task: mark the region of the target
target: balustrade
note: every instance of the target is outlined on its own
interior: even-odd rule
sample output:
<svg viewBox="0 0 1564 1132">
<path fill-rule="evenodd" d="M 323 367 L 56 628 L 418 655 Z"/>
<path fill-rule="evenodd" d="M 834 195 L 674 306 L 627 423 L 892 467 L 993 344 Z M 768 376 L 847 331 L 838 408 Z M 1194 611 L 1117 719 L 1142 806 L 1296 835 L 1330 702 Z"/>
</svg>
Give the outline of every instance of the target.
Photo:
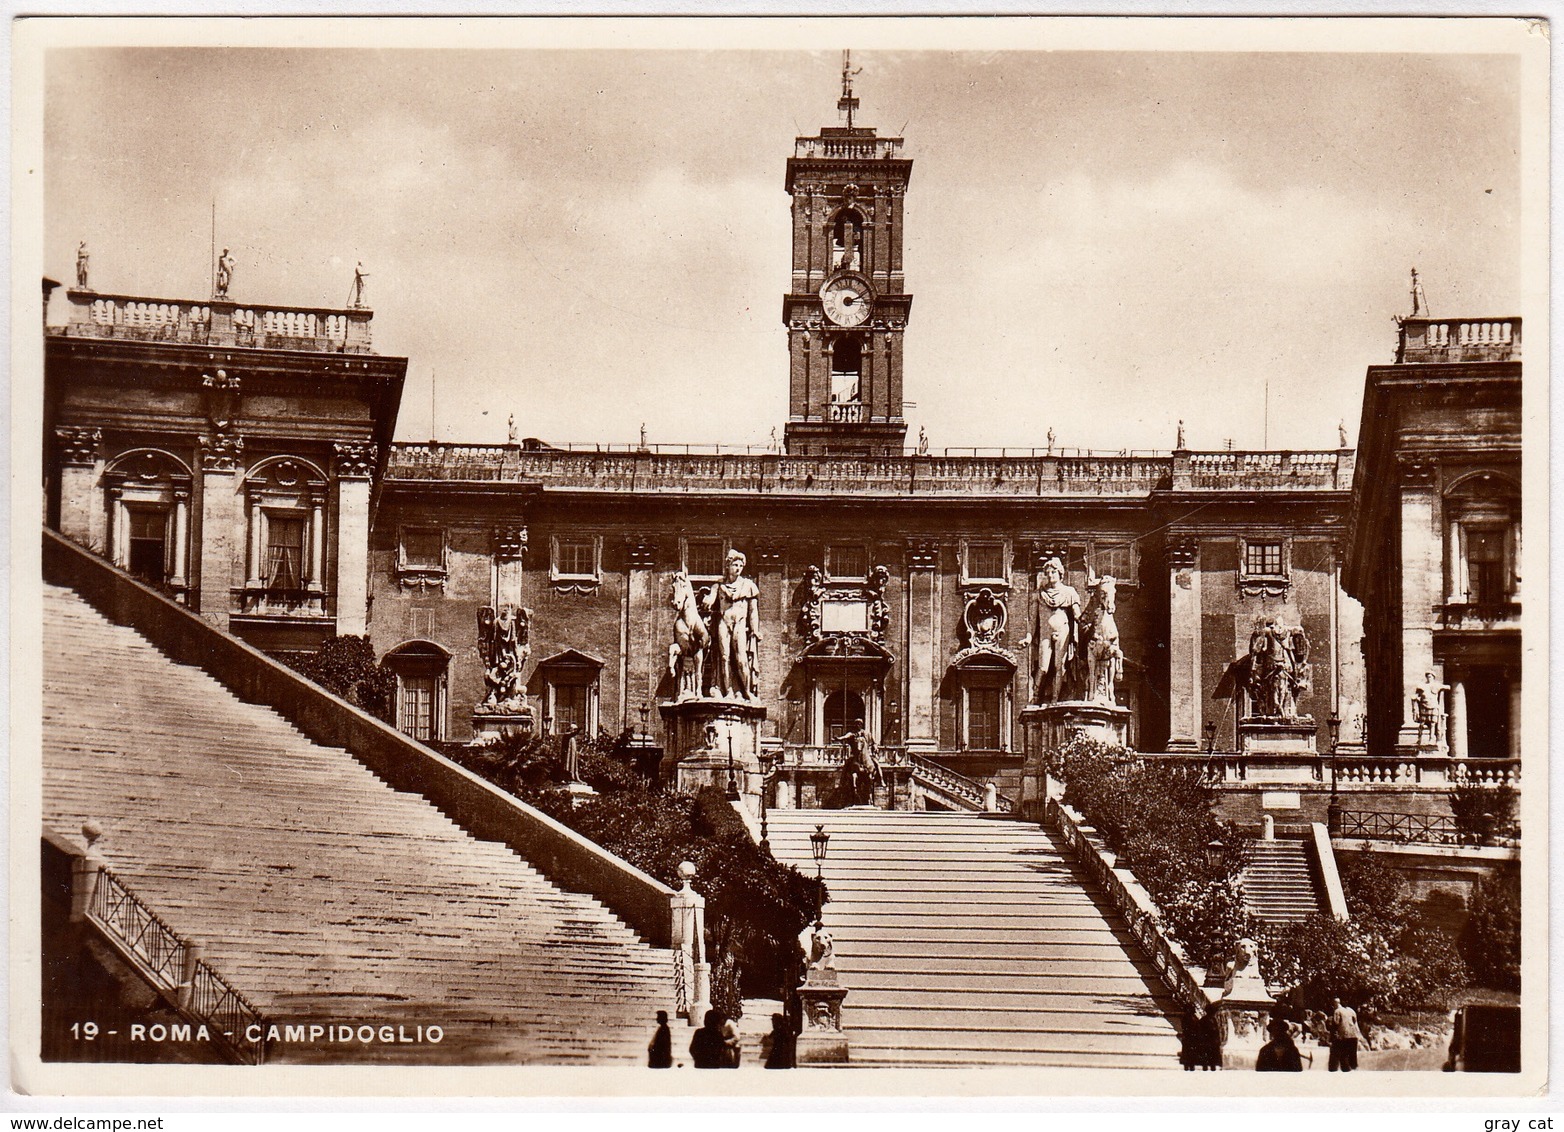
<svg viewBox="0 0 1564 1132">
<path fill-rule="evenodd" d="M 1467 360 L 1511 360 L 1521 357 L 1521 318 L 1481 318 L 1477 319 L 1407 319 L 1402 321 L 1397 362 Z"/>
<path fill-rule="evenodd" d="M 322 352 L 369 352 L 371 311 L 281 307 L 257 308 L 212 301 L 173 300 L 72 291 L 70 320 L 67 325 L 47 327 L 50 335 L 268 348 Z M 214 319 L 214 304 L 221 316 Z"/>
<path fill-rule="evenodd" d="M 177 934 L 108 868 L 99 866 L 87 913 L 90 920 L 125 952 L 155 986 L 179 1006 L 181 1012 L 209 1026 L 212 1041 L 240 1062 L 257 1064 L 264 1060 L 264 1041 L 249 1041 L 246 1034 L 265 1034 L 265 1022 L 258 1010 L 203 960 L 196 956 L 192 945 Z"/>
</svg>

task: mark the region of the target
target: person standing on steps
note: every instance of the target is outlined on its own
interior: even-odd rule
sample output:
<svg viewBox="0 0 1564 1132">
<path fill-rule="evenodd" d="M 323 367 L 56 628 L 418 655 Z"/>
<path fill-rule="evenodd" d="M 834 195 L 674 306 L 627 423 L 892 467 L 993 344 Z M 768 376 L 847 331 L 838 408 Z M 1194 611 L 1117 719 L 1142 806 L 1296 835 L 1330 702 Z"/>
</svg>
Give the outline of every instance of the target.
<svg viewBox="0 0 1564 1132">
<path fill-rule="evenodd" d="M 1328 1018 L 1327 1025 L 1330 1040 L 1329 1071 L 1351 1072 L 1358 1068 L 1358 1047 L 1361 1035 L 1356 1012 L 1351 1008 L 1343 1005 L 1338 996 L 1331 999 L 1332 1010 Z"/>
<path fill-rule="evenodd" d="M 724 1048 L 724 1060 L 723 1064 L 725 1068 L 738 1068 L 741 1062 L 742 1052 L 742 1037 L 735 1021 L 724 1014 L 722 1018 L 722 1033 Z"/>
<path fill-rule="evenodd" d="M 668 1013 L 664 1010 L 656 1011 L 657 1028 L 648 1047 L 648 1067 L 656 1069 L 672 1067 L 671 1036 L 668 1020 Z"/>
</svg>

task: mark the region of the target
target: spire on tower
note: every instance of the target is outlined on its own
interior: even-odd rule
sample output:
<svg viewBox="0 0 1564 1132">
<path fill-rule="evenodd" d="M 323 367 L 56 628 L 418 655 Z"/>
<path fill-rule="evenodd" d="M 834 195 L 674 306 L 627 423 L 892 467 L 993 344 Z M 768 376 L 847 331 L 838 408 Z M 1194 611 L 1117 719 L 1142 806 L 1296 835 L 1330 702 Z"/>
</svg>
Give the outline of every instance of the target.
<svg viewBox="0 0 1564 1132">
<path fill-rule="evenodd" d="M 853 95 L 852 78 L 861 72 L 862 68 L 851 69 L 850 50 L 844 50 L 842 68 L 842 95 L 838 103 L 838 110 L 842 113 L 844 125 L 851 130 L 854 124 L 854 114 L 859 106 L 859 100 Z"/>
</svg>

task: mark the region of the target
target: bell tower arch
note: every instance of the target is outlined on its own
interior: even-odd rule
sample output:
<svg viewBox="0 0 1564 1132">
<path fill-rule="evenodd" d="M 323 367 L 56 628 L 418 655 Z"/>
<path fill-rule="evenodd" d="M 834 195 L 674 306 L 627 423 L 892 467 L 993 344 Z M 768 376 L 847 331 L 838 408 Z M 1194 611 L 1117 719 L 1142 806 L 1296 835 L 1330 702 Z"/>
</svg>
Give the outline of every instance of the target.
<svg viewBox="0 0 1564 1132">
<path fill-rule="evenodd" d="M 902 260 L 904 201 L 913 162 L 902 156 L 903 138 L 882 137 L 855 122 L 859 101 L 853 94 L 850 54 L 843 52 L 841 125 L 822 128 L 816 136 L 795 138 L 795 154 L 787 161 L 786 188 L 792 199 L 792 279 L 783 304 L 783 320 L 789 331 L 790 375 L 789 419 L 784 432 L 787 451 L 795 454 L 900 455 L 907 429 L 903 413 L 903 339 L 913 297 L 906 291 Z"/>
</svg>

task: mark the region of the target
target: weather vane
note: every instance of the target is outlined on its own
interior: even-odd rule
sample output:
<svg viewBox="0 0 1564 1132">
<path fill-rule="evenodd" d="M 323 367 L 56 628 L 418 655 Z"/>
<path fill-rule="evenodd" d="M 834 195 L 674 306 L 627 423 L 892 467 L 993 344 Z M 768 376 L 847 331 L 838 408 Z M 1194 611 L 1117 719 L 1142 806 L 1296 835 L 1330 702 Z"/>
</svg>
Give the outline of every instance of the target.
<svg viewBox="0 0 1564 1132">
<path fill-rule="evenodd" d="M 838 108 L 843 114 L 846 127 L 850 129 L 853 127 L 853 116 L 859 105 L 859 100 L 853 95 L 852 78 L 861 72 L 863 68 L 851 69 L 850 50 L 844 50 L 842 69 L 842 96 L 838 103 Z"/>
</svg>

